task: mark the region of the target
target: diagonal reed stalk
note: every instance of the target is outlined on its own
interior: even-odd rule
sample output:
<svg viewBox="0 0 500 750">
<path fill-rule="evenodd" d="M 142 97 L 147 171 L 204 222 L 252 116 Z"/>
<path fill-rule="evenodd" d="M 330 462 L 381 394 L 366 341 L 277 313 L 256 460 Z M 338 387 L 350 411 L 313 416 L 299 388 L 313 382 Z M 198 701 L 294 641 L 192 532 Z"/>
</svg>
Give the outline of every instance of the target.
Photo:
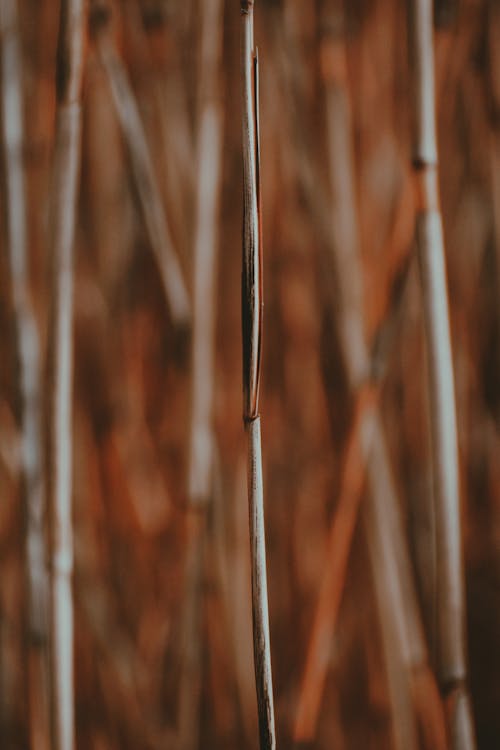
<svg viewBox="0 0 500 750">
<path fill-rule="evenodd" d="M 41 443 L 41 385 L 39 332 L 34 312 L 30 287 L 25 175 L 23 162 L 24 128 L 22 85 L 22 58 L 19 34 L 17 0 L 4 0 L 0 6 L 1 62 L 2 72 L 2 122 L 6 191 L 8 247 L 14 315 L 15 319 L 22 449 L 22 484 L 25 537 L 26 616 L 28 663 L 27 673 L 30 747 L 34 750 L 48 749 L 48 674 L 47 670 L 48 612 L 48 581 L 46 573 L 46 546 L 44 532 L 44 511 L 43 462 Z"/>
<path fill-rule="evenodd" d="M 188 472 L 188 541 L 184 622 L 183 670 L 179 698 L 179 744 L 182 750 L 195 750 L 199 741 L 202 646 L 201 612 L 203 573 L 203 552 L 206 541 L 207 516 L 213 492 L 214 470 L 213 414 L 216 305 L 217 231 L 221 185 L 222 149 L 222 114 L 219 85 L 223 24 L 223 0 L 200 3 L 201 45 L 198 98 L 197 176 L 196 214 L 193 267 L 194 278 L 193 289 L 192 361 L 191 378 L 191 403 Z"/>
<path fill-rule="evenodd" d="M 254 661 L 261 750 L 267 750 L 276 747 L 271 664 L 267 586 L 260 417 L 258 409 L 261 356 L 262 314 L 262 248 L 259 159 L 258 66 L 257 50 L 254 45 L 254 0 L 241 0 L 241 37 L 242 113 L 243 149 L 243 248 L 242 291 L 243 383 L 243 413 L 248 442 L 248 492 L 250 527 Z"/>
<path fill-rule="evenodd" d="M 360 438 L 362 423 L 378 400 L 378 393 L 373 387 L 365 386 L 359 393 L 355 407 L 355 412 L 343 459 L 340 495 L 328 536 L 325 570 L 321 581 L 311 634 L 309 639 L 294 727 L 294 736 L 297 741 L 315 736 L 330 656 L 330 647 L 341 599 L 349 555 L 365 478 L 365 466 L 362 458 Z"/>
<path fill-rule="evenodd" d="M 423 682 L 432 686 L 433 678 L 429 669 L 407 543 L 405 537 L 380 410 L 375 403 L 360 421 L 361 460 L 365 466 L 369 496 L 364 518 L 372 568 L 376 574 L 375 584 L 392 711 L 394 745 L 402 749 L 416 746 L 415 708 L 423 725 L 432 724 L 436 747 L 446 747 L 438 697 L 430 690 L 431 699 L 413 705 L 420 692 L 417 687 Z M 299 177 L 302 189 L 321 232 L 323 243 L 331 252 L 323 258 L 324 273 L 320 276 L 320 290 L 326 305 L 332 306 L 332 272 L 336 282 L 335 316 L 342 356 L 349 386 L 354 396 L 361 393 L 371 377 L 371 358 L 365 335 L 362 287 L 362 273 L 357 231 L 349 101 L 347 88 L 342 16 L 338 9 L 325 20 L 328 32 L 322 44 L 322 70 L 325 86 L 329 161 L 332 196 L 332 210 L 329 216 L 325 209 L 310 169 L 304 159 L 299 160 Z M 302 733 L 294 731 L 297 742 L 311 742 L 315 722 L 304 720 Z"/>
<path fill-rule="evenodd" d="M 48 335 L 48 374 L 47 497 L 49 516 L 51 611 L 51 720 L 52 748 L 56 750 L 73 750 L 75 744 L 74 723 L 73 624 L 72 579 L 73 561 L 72 499 L 72 444 L 73 292 L 74 241 L 78 193 L 81 147 L 81 92 L 83 75 L 86 17 L 84 0 L 61 0 L 56 70 L 56 126 L 50 208 L 51 254 L 51 306 Z"/>
<path fill-rule="evenodd" d="M 310 637 L 308 643 L 298 702 L 295 716 L 294 735 L 297 739 L 315 737 L 329 664 L 330 643 L 336 627 L 353 537 L 359 514 L 360 502 L 366 474 L 366 465 L 362 455 L 361 437 L 365 421 L 372 419 L 370 413 L 379 406 L 382 384 L 395 336 L 395 330 L 404 298 L 404 293 L 414 253 L 407 253 L 394 273 L 391 291 L 386 306 L 385 316 L 375 335 L 372 351 L 372 379 L 361 387 L 357 393 L 352 420 L 342 461 L 339 497 L 329 531 L 325 565 L 319 589 Z M 408 211 L 403 204 L 395 221 L 389 244 L 393 245 L 397 242 L 403 215 Z"/>
<path fill-rule="evenodd" d="M 413 76 L 413 159 L 417 197 L 416 237 L 419 255 L 427 350 L 429 387 L 431 406 L 431 438 L 433 463 L 434 507 L 436 534 L 436 626 L 435 630 L 436 666 L 439 685 L 446 702 L 452 748 L 468 750 L 475 747 L 472 714 L 466 683 L 467 675 L 464 578 L 460 510 L 457 429 L 443 234 L 439 200 L 435 99 L 432 0 L 412 0 L 409 10 L 409 46 Z"/>
<path fill-rule="evenodd" d="M 130 158 L 131 165 L 136 187 L 152 249 L 157 262 L 167 301 L 173 320 L 178 326 L 189 322 L 190 314 L 190 303 L 179 260 L 176 254 L 155 171 L 152 157 L 136 99 L 131 86 L 126 68 L 116 49 L 110 28 L 111 18 L 111 8 L 109 3 L 103 0 L 95 0 L 92 5 L 92 25 L 99 57 L 108 78 L 117 115 Z"/>
</svg>

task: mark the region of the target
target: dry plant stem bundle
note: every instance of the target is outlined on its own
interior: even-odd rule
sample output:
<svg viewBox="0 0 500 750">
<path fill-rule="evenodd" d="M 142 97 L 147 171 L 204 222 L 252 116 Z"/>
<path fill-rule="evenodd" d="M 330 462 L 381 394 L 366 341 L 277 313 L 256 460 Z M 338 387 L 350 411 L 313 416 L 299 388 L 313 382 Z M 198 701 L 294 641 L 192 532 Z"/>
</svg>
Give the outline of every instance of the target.
<svg viewBox="0 0 500 750">
<path fill-rule="evenodd" d="M 375 573 L 383 571 L 375 580 L 393 719 L 393 738 L 397 748 L 417 746 L 415 710 L 424 726 L 428 723 L 433 726 L 434 747 L 446 747 L 439 703 L 434 694 L 430 700 L 414 705 L 413 695 L 423 676 L 432 685 L 407 546 L 389 459 L 384 429 L 378 408 L 375 402 L 359 420 L 359 434 L 361 453 L 361 464 L 365 466 L 370 497 L 365 519 L 370 556 Z M 322 45 L 322 72 L 325 80 L 327 124 L 333 211 L 333 264 L 338 281 L 337 324 L 346 373 L 353 394 L 362 394 L 370 380 L 370 356 L 364 333 L 364 317 L 362 291 L 362 275 L 357 234 L 349 100 L 347 90 L 345 52 L 342 36 L 342 18 L 337 13 L 328 19 L 326 26 L 330 31 Z M 307 664 L 302 687 L 300 710 L 294 730 L 295 741 L 310 741 L 314 739 L 323 677 L 318 657 L 310 648 L 307 652 L 316 665 Z M 378 520 L 384 517 L 391 520 L 386 526 Z M 310 182 L 304 173 L 304 188 Z M 307 717 L 307 705 L 312 712 Z M 332 291 L 323 290 L 327 296 Z"/>
<path fill-rule="evenodd" d="M 6 185 L 7 240 L 15 321 L 22 449 L 22 477 L 23 511 L 25 519 L 26 613 L 28 660 L 27 672 L 30 746 L 35 750 L 48 748 L 48 706 L 47 661 L 48 581 L 46 571 L 46 547 L 44 533 L 44 508 L 43 463 L 41 443 L 41 393 L 40 348 L 38 328 L 34 313 L 29 278 L 26 193 L 23 158 L 24 136 L 24 123 L 22 93 L 22 60 L 18 24 L 17 0 L 4 0 L 0 6 L 0 24 L 2 59 L 2 128 Z"/>
<path fill-rule="evenodd" d="M 259 166 L 258 87 L 258 67 L 253 28 L 253 2 L 241 1 L 241 51 L 243 151 L 243 253 L 242 286 L 243 386 L 243 412 L 248 441 L 248 491 L 250 526 L 254 660 L 261 750 L 265 750 L 276 747 L 274 719 L 268 609 L 263 494 L 260 417 L 258 411 L 262 320 L 262 257 Z"/>
<path fill-rule="evenodd" d="M 431 428 L 436 526 L 436 640 L 438 682 L 447 703 L 450 734 L 453 748 L 475 748 L 471 710 L 466 684 L 466 662 L 465 601 L 460 513 L 458 455 L 455 401 L 443 234 L 438 195 L 432 8 L 432 0 L 414 0 L 410 5 L 409 42 L 413 72 L 414 119 L 413 150 L 418 209 L 416 223 L 416 236 L 419 254 L 428 356 L 429 389 L 431 404 Z"/>
<path fill-rule="evenodd" d="M 396 321 L 401 311 L 405 284 L 402 277 L 408 278 L 412 255 L 408 255 L 396 273 L 386 313 L 386 317 L 376 334 L 376 343 L 373 348 L 372 378 L 358 390 L 351 424 L 345 446 L 342 463 L 339 498 L 330 526 L 325 565 L 321 582 L 309 640 L 295 718 L 295 737 L 300 738 L 313 738 L 316 733 L 325 683 L 328 671 L 331 639 L 335 630 L 344 587 L 351 545 L 358 517 L 361 497 L 366 475 L 366 463 L 363 459 L 361 436 L 367 428 L 365 423 L 373 419 L 373 413 L 379 406 L 383 379 L 394 338 Z"/>
<path fill-rule="evenodd" d="M 189 299 L 179 260 L 176 254 L 151 155 L 136 99 L 131 86 L 126 68 L 115 47 L 109 27 L 111 12 L 109 5 L 100 1 L 94 3 L 92 9 L 93 26 L 100 60 L 107 74 L 116 111 L 130 157 L 132 170 L 153 252 L 157 262 L 167 301 L 174 323 L 178 325 L 189 323 L 190 313 Z"/>
<path fill-rule="evenodd" d="M 56 127 L 50 208 L 51 254 L 52 269 L 51 290 L 52 305 L 48 333 L 48 377 L 47 496 L 50 519 L 51 626 L 51 729 L 53 750 L 72 750 L 75 744 L 74 729 L 73 619 L 72 582 L 73 556 L 72 507 L 72 379 L 73 353 L 73 252 L 79 179 L 81 132 L 81 106 L 80 102 L 83 73 L 86 17 L 84 0 L 62 0 L 57 55 L 57 94 Z"/>
<path fill-rule="evenodd" d="M 218 87 L 223 26 L 223 0 L 200 4 L 201 36 L 200 80 L 198 98 L 197 172 L 196 219 L 194 245 L 194 262 L 191 393 L 191 417 L 188 468 L 188 543 L 184 629 L 183 669 L 179 701 L 179 743 L 182 750 L 195 749 L 199 740 L 202 645 L 201 611 L 203 574 L 203 552 L 205 545 L 207 513 L 213 490 L 214 471 L 213 414 L 216 296 L 215 292 L 216 272 L 217 227 L 221 185 L 222 147 L 222 116 Z"/>
</svg>

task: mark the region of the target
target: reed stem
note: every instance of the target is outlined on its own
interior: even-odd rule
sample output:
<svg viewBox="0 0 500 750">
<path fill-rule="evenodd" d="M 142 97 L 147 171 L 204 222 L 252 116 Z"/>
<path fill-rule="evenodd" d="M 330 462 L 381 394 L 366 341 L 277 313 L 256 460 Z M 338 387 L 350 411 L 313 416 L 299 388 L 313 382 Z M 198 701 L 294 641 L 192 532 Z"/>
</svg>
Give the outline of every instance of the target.
<svg viewBox="0 0 500 750">
<path fill-rule="evenodd" d="M 409 45 L 413 76 L 413 159 L 417 197 L 416 238 L 419 255 L 427 350 L 429 390 L 431 403 L 431 430 L 436 538 L 436 641 L 438 683 L 448 706 L 450 734 L 453 748 L 475 748 L 471 711 L 466 684 L 467 674 L 465 615 L 464 571 L 461 531 L 456 413 L 443 232 L 439 201 L 435 98 L 432 0 L 414 0 L 410 3 L 409 24 Z"/>
<path fill-rule="evenodd" d="M 48 434 L 47 497 L 50 520 L 51 626 L 51 729 L 53 750 L 73 750 L 75 743 L 74 712 L 73 631 L 72 575 L 73 567 L 72 490 L 72 444 L 73 292 L 74 242 L 77 208 L 81 145 L 81 91 L 83 75 L 86 15 L 84 0 L 61 0 L 57 63 L 57 99 L 55 143 L 50 214 L 52 275 L 51 282 L 52 304 L 48 335 Z"/>
<path fill-rule="evenodd" d="M 95 2 L 93 9 L 93 25 L 99 57 L 108 78 L 114 105 L 129 155 L 133 174 L 146 227 L 152 248 L 158 267 L 166 298 L 174 323 L 180 326 L 185 325 L 189 322 L 190 314 L 189 298 L 178 256 L 175 251 L 173 240 L 156 175 L 151 154 L 136 98 L 133 91 L 125 65 L 117 51 L 109 29 L 111 11 L 107 3 Z"/>
<path fill-rule="evenodd" d="M 360 440 L 362 461 L 366 468 L 367 483 L 370 496 L 366 513 L 366 523 L 372 567 L 382 565 L 383 573 L 376 570 L 376 590 L 393 718 L 393 740 L 400 749 L 416 745 L 416 726 L 411 692 L 417 674 L 428 674 L 427 655 L 411 568 L 408 547 L 405 538 L 380 409 L 376 405 L 360 422 Z M 316 210 L 321 230 L 332 256 L 325 259 L 325 268 L 332 267 L 336 284 L 335 315 L 344 368 L 352 395 L 359 398 L 373 376 L 370 353 L 365 334 L 361 262 L 356 224 L 356 206 L 349 99 L 347 85 L 342 15 L 337 7 L 324 26 L 329 30 L 322 45 L 322 71 L 325 84 L 328 145 L 332 198 L 331 227 L 326 226 L 327 216 L 323 210 Z M 312 204 L 313 180 L 301 161 L 301 183 Z M 321 290 L 327 305 L 333 305 L 329 274 L 321 274 Z M 427 723 L 429 706 L 424 704 L 420 718 L 423 724 Z M 432 705 L 434 715 L 439 714 L 439 706 Z M 443 735 L 436 725 L 436 737 Z M 394 659 L 394 640 L 398 658 Z M 310 731 L 305 740 L 311 741 Z M 308 727 L 314 728 L 312 720 Z"/>
<path fill-rule="evenodd" d="M 243 164 L 243 245 L 242 300 L 243 376 L 243 411 L 248 443 L 248 494 L 250 525 L 254 662 L 261 750 L 272 750 L 276 747 L 272 679 L 267 588 L 260 418 L 258 408 L 261 356 L 262 310 L 262 254 L 260 200 L 258 88 L 258 58 L 254 44 L 253 1 L 241 0 L 241 21 L 242 41 L 241 45 Z"/>
<path fill-rule="evenodd" d="M 214 473 L 214 454 L 213 415 L 216 306 L 216 286 L 218 219 L 221 186 L 222 148 L 222 114 L 218 82 L 220 67 L 223 24 L 223 0 L 202 3 L 200 9 L 201 33 L 201 53 L 198 96 L 197 175 L 196 212 L 193 263 L 193 316 L 192 339 L 191 402 L 188 467 L 188 540 L 185 609 L 185 639 L 183 673 L 179 702 L 179 740 L 182 750 L 194 750 L 199 740 L 202 645 L 203 551 L 206 543 L 207 517 L 213 493 Z"/>
</svg>

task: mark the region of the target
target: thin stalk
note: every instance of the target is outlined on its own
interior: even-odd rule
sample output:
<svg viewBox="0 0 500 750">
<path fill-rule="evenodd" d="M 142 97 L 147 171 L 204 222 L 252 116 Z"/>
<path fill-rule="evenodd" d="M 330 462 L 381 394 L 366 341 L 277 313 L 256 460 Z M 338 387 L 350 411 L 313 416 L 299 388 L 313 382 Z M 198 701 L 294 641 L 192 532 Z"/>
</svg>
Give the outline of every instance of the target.
<svg viewBox="0 0 500 750">
<path fill-rule="evenodd" d="M 219 97 L 219 84 L 223 23 L 223 0 L 202 2 L 200 8 L 201 32 L 201 50 L 198 97 L 197 174 L 196 216 L 193 265 L 194 266 L 190 433 L 188 468 L 188 563 L 186 589 L 184 668 L 179 700 L 179 727 L 180 745 L 183 750 L 193 750 L 198 744 L 198 729 L 200 721 L 200 703 L 202 650 L 201 613 L 203 566 L 203 550 L 206 540 L 207 515 L 213 493 L 214 469 L 213 405 L 214 395 L 214 356 L 215 350 L 217 232 L 221 185 L 222 149 L 222 110 Z"/>
<path fill-rule="evenodd" d="M 131 86 L 126 68 L 117 51 L 109 30 L 111 9 L 106 5 L 95 3 L 93 18 L 93 27 L 99 57 L 108 77 L 113 100 L 124 139 L 129 153 L 132 170 L 147 230 L 158 267 L 173 321 L 178 325 L 186 324 L 190 317 L 190 303 L 179 260 L 176 254 L 172 237 L 154 168 L 153 161 L 136 99 Z"/>
<path fill-rule="evenodd" d="M 206 503 L 212 493 L 213 457 L 212 437 L 216 306 L 217 230 L 221 183 L 222 151 L 222 114 L 218 93 L 218 84 L 223 23 L 223 0 L 214 0 L 201 5 L 202 33 L 199 100 L 200 106 L 197 151 L 197 179 L 196 217 L 193 268 L 194 272 L 193 299 L 191 410 L 191 419 L 188 482 L 188 495 L 192 504 Z"/>
<path fill-rule="evenodd" d="M 467 675 L 464 579 L 460 509 L 458 454 L 455 398 L 442 222 L 439 203 L 432 12 L 432 0 L 414 0 L 410 5 L 409 42 L 413 74 L 413 159 L 418 200 L 416 224 L 416 237 L 419 255 L 427 348 L 429 388 L 431 404 L 431 433 L 436 535 L 436 628 L 437 676 L 442 693 L 447 699 L 452 748 L 475 748 L 471 709 L 466 683 Z"/>
<path fill-rule="evenodd" d="M 362 458 L 360 436 L 363 422 L 372 410 L 374 402 L 378 401 L 378 392 L 367 386 L 360 391 L 355 408 L 355 413 L 343 460 L 341 486 L 339 498 L 329 533 L 325 567 L 318 596 L 311 633 L 308 645 L 304 670 L 294 726 L 294 742 L 308 742 L 314 740 L 328 668 L 331 642 L 335 628 L 343 590 L 343 586 L 365 478 L 366 465 Z"/>
<path fill-rule="evenodd" d="M 371 420 L 373 411 L 379 407 L 382 384 L 395 335 L 396 321 L 400 314 L 412 256 L 408 255 L 395 273 L 387 307 L 386 317 L 376 334 L 372 354 L 372 380 L 361 387 L 357 394 L 352 421 L 345 448 L 341 471 L 340 492 L 335 512 L 330 525 L 325 565 L 321 580 L 311 633 L 308 643 L 294 727 L 294 742 L 311 742 L 315 736 L 329 664 L 330 643 L 335 630 L 342 595 L 353 536 L 359 514 L 360 501 L 366 476 L 366 464 L 362 454 L 361 436 L 366 427 L 364 422 Z M 393 232 L 397 232 L 398 219 Z"/>
<path fill-rule="evenodd" d="M 52 747 L 56 750 L 73 750 L 75 744 L 74 723 L 73 623 L 72 580 L 73 560 L 72 497 L 72 380 L 73 358 L 73 252 L 77 206 L 81 144 L 81 93 L 83 73 L 86 17 L 84 0 L 61 0 L 57 63 L 57 93 L 56 126 L 50 214 L 52 275 L 51 280 L 52 305 L 48 333 L 48 379 L 47 494 L 50 536 L 51 610 L 51 721 Z"/>
<path fill-rule="evenodd" d="M 250 525 L 254 662 L 261 750 L 270 750 L 276 747 L 274 719 L 267 586 L 260 418 L 258 408 L 261 356 L 262 310 L 262 254 L 259 159 L 258 66 L 257 51 L 254 45 L 253 0 L 241 0 L 241 39 L 243 174 L 243 245 L 242 300 L 243 374 L 243 414 L 248 443 L 247 477 Z"/>
<path fill-rule="evenodd" d="M 372 349 L 371 379 L 358 390 L 353 417 L 346 443 L 341 471 L 340 492 L 335 512 L 330 525 L 325 565 L 318 594 L 311 633 L 309 638 L 294 725 L 294 742 L 312 742 L 315 736 L 329 664 L 330 643 L 335 630 L 353 536 L 359 513 L 360 502 L 367 469 L 361 445 L 361 435 L 374 409 L 378 409 L 382 385 L 387 368 L 387 364 L 394 342 L 398 320 L 400 315 L 413 254 L 408 252 L 395 271 L 385 310 L 385 317 L 375 334 Z M 396 244 L 399 225 L 407 211 L 403 205 L 401 213 L 396 219 L 390 246 Z"/>
<path fill-rule="evenodd" d="M 0 24 L 2 59 L 2 122 L 6 189 L 8 248 L 15 322 L 22 445 L 22 487 L 26 542 L 25 552 L 26 604 L 28 663 L 27 673 L 30 746 L 35 750 L 48 748 L 48 678 L 47 665 L 48 617 L 48 581 L 46 571 L 46 548 L 44 532 L 44 514 L 43 461 L 41 445 L 41 384 L 39 331 L 33 308 L 29 276 L 26 192 L 23 158 L 24 124 L 22 93 L 22 58 L 18 24 L 17 0 L 5 0 L 0 7 Z"/>
<path fill-rule="evenodd" d="M 349 386 L 354 396 L 370 381 L 372 364 L 365 333 L 362 285 L 362 273 L 357 232 L 349 102 L 347 90 L 345 52 L 342 36 L 343 21 L 338 8 L 336 14 L 324 26 L 335 33 L 326 36 L 322 46 L 322 69 L 325 85 L 332 206 L 329 219 L 312 174 L 304 159 L 300 159 L 298 176 L 305 195 L 318 221 L 324 245 L 330 252 L 323 261 L 325 271 L 320 278 L 320 290 L 327 305 L 334 307 L 342 356 Z M 379 409 L 374 408 L 371 418 L 362 420 L 361 440 L 362 458 L 366 468 L 370 508 L 366 510 L 372 517 L 393 519 L 384 531 L 383 523 L 369 524 L 377 537 L 371 545 L 372 550 L 383 550 L 386 576 L 380 578 L 376 588 L 393 713 L 393 737 L 397 747 L 405 748 L 416 743 L 413 706 L 410 700 L 404 701 L 405 713 L 400 715 L 399 689 L 411 696 L 412 686 L 422 671 L 428 674 L 427 655 L 418 608 L 407 543 L 403 531 L 384 429 Z M 396 646 L 399 658 L 394 659 L 392 637 L 397 633 Z M 335 278 L 336 298 L 332 301 L 331 275 Z M 424 725 L 428 718 L 426 714 L 421 717 Z M 436 737 L 443 734 L 437 726 Z M 372 564 L 378 556 L 374 552 Z"/>
</svg>

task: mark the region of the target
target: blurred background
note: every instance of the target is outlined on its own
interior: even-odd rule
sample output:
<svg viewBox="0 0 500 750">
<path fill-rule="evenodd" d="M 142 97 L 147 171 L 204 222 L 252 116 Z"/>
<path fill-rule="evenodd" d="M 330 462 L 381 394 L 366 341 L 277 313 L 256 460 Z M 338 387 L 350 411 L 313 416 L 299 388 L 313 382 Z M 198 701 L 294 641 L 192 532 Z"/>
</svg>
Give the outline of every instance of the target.
<svg viewBox="0 0 500 750">
<path fill-rule="evenodd" d="M 75 251 L 73 483 L 76 731 L 78 749 L 257 748 L 257 724 L 253 669 L 245 440 L 242 422 L 240 290 L 242 205 L 239 3 L 235 0 L 112 0 L 90 3 L 84 77 L 82 155 Z M 314 748 L 446 748 L 433 672 L 432 613 L 428 608 L 433 542 L 427 377 L 420 282 L 414 243 L 415 201 L 411 172 L 411 100 L 405 4 L 391 0 L 256 0 L 255 36 L 259 51 L 265 313 L 261 399 L 270 626 L 278 743 L 283 750 L 306 738 Z M 500 447 L 499 443 L 500 183 L 500 4 L 495 0 L 437 0 L 435 7 L 435 59 L 441 189 L 458 415 L 471 693 L 479 748 L 500 748 Z M 19 384 L 6 226 L 8 150 L 2 149 L 2 251 L 0 257 L 0 745 L 7 749 L 27 748 L 24 532 L 21 474 Z M 18 0 L 18 22 L 1 33 L 16 35 L 24 123 L 20 155 L 24 172 L 31 295 L 37 323 L 43 381 L 50 296 L 48 207 L 55 127 L 55 69 L 60 4 L 51 0 Z M 384 438 L 380 470 L 388 507 L 371 505 L 357 433 L 360 412 L 379 402 Z M 191 301 L 196 279 L 214 279 L 191 324 L 172 313 L 164 254 L 177 263 Z M 357 381 L 338 330 L 343 304 L 355 309 L 362 337 L 369 361 L 369 388 Z M 192 467 L 193 435 L 206 428 L 208 472 L 198 496 Z M 315 622 L 325 624 L 315 690 L 305 680 Z M 208 386 L 208 417 L 193 417 L 196 383 Z M 194 325 L 202 325 L 201 362 L 193 355 Z M 407 643 L 398 635 L 397 614 L 406 619 Z M 214 362 L 212 400 L 210 355 Z"/>
</svg>

